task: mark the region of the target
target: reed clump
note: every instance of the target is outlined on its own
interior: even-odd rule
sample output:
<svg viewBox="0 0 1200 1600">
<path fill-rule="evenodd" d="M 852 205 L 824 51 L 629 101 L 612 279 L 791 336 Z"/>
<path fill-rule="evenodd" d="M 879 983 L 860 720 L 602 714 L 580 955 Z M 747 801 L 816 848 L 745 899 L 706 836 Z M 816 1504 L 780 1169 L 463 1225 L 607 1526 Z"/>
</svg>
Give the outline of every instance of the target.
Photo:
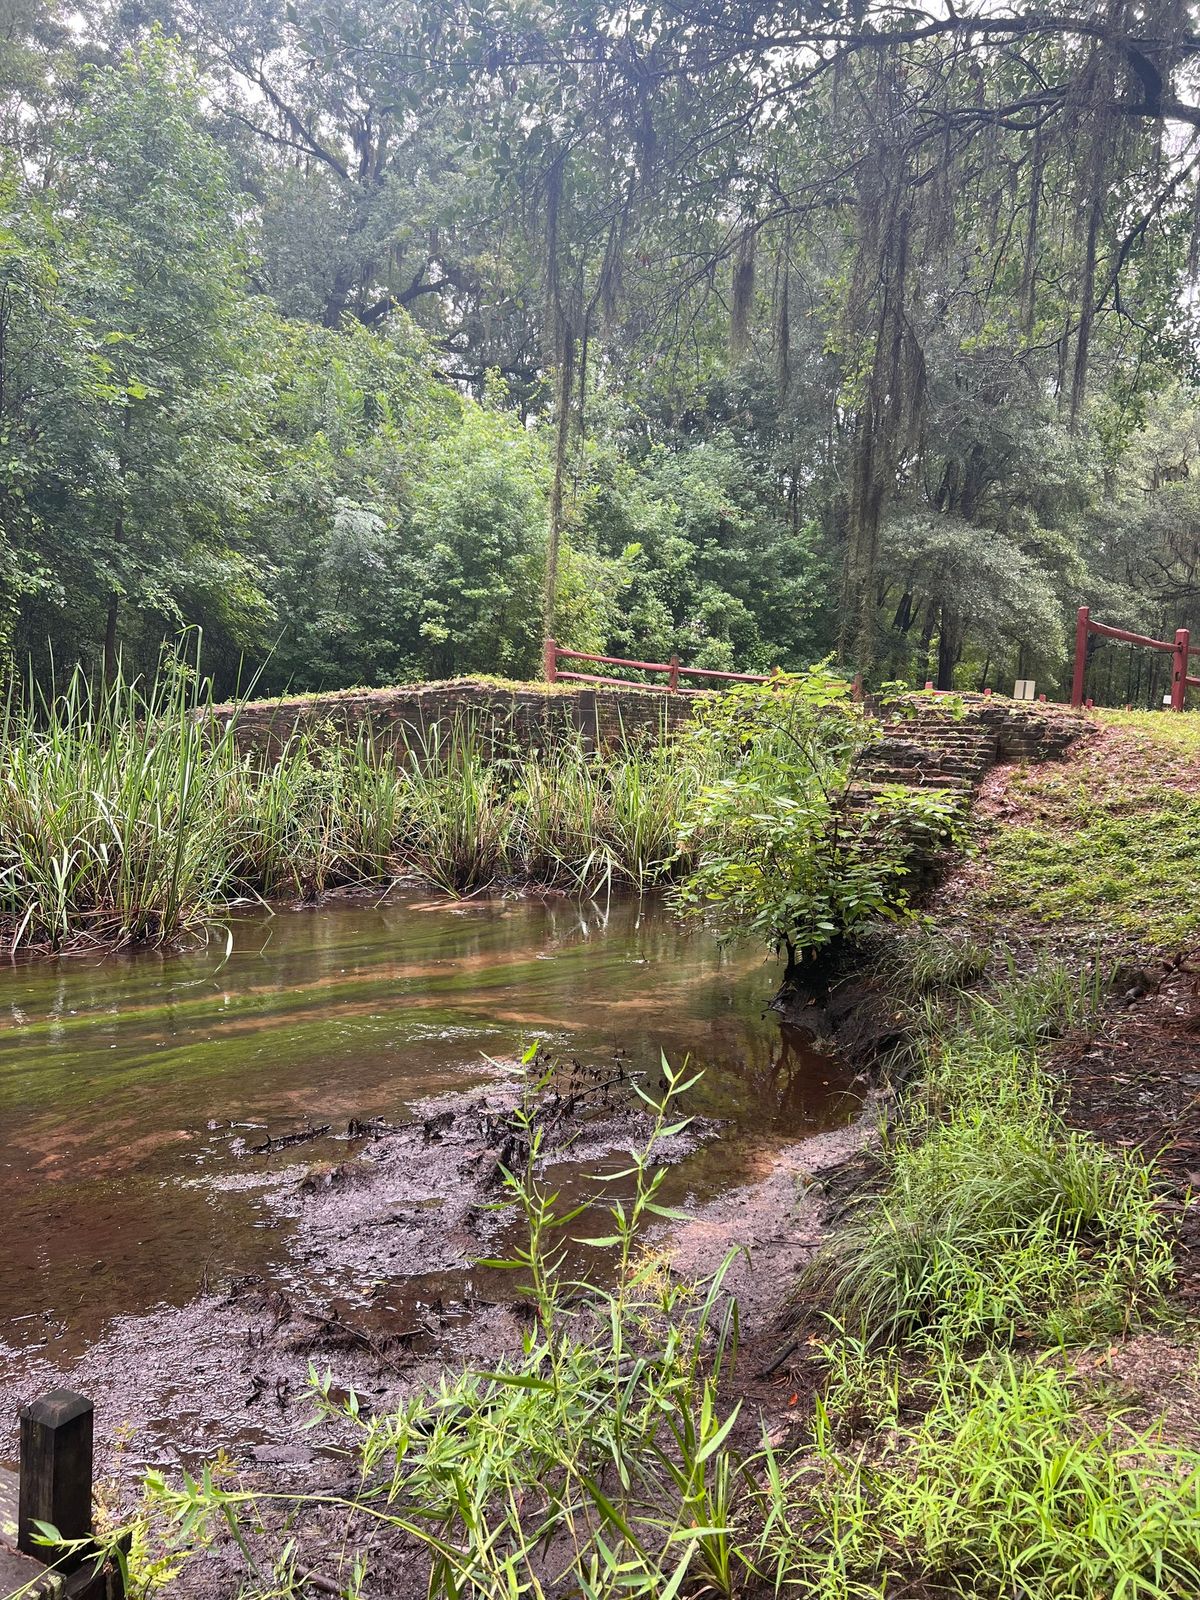
<svg viewBox="0 0 1200 1600">
<path fill-rule="evenodd" d="M 148 690 L 121 681 L 99 694 L 78 674 L 60 697 L 32 708 L 9 694 L 0 724 L 0 938 L 9 952 L 22 948 L 56 950 L 86 944 L 115 947 L 167 941 L 196 926 L 234 891 L 229 835 L 235 809 L 230 779 L 239 762 L 228 729 L 201 729 L 193 713 L 193 692 L 184 673 L 175 673 Z"/>
<path fill-rule="evenodd" d="M 60 696 L 39 703 L 9 695 L 0 728 L 4 759 L 0 793 L 0 945 L 10 953 L 170 942 L 194 934 L 238 899 L 312 899 L 338 887 L 418 881 L 460 896 L 522 883 L 593 895 L 618 889 L 643 893 L 685 871 L 689 858 L 677 849 L 684 816 L 706 778 L 703 750 L 632 741 L 600 756 L 572 740 L 534 754 L 497 747 L 491 734 L 466 714 L 414 734 L 406 748 L 379 747 L 367 729 L 351 744 L 319 729 L 296 732 L 270 755 L 239 750 L 235 726 L 212 717 L 193 674 L 175 667 L 152 684 L 122 681 L 102 689 L 77 674 Z"/>
</svg>

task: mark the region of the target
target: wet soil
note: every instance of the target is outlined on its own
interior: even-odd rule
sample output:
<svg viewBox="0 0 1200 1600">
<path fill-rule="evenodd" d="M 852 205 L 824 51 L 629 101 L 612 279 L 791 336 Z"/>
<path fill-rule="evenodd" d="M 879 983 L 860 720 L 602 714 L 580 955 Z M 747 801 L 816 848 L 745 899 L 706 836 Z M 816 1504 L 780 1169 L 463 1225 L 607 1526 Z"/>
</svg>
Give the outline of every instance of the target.
<svg viewBox="0 0 1200 1600">
<path fill-rule="evenodd" d="M 1182 1308 L 1193 1314 L 1200 1311 L 1200 951 L 1198 947 L 1169 961 L 1138 963 L 1135 980 L 1115 999 L 1093 1038 L 1068 1038 L 1054 1054 L 1050 1064 L 1065 1085 L 1068 1119 L 1116 1148 L 1136 1150 L 1153 1164 L 1163 1203 L 1177 1224 L 1175 1293 Z"/>
<path fill-rule="evenodd" d="M 11 1224 L 0 1261 L 0 1457 L 13 1458 L 18 1405 L 63 1382 L 97 1399 L 97 1469 L 112 1505 L 130 1504 L 143 1471 L 224 1459 L 262 1485 L 326 1484 L 340 1472 L 337 1426 L 304 1431 L 312 1412 L 310 1368 L 379 1408 L 434 1382 L 447 1365 L 489 1365 L 520 1342 L 526 1315 L 513 1274 L 475 1263 L 505 1254 L 520 1234 L 498 1179 L 525 1156 L 513 1112 L 537 1079 L 545 1172 L 568 1204 L 592 1198 L 649 1130 L 634 1084 L 655 1090 L 660 1048 L 708 1069 L 684 1108 L 695 1120 L 660 1152 L 671 1168 L 663 1199 L 694 1216 L 679 1242 L 681 1269 L 711 1270 L 728 1247 L 747 1248 L 731 1278 L 755 1327 L 818 1238 L 815 1223 L 793 1220 L 800 1188 L 859 1141 L 867 1079 L 764 1012 L 774 976 L 756 953 L 720 947 L 652 911 L 624 907 L 590 923 L 571 906 L 502 902 L 460 906 L 410 899 L 397 905 L 332 907 L 238 925 L 231 954 L 20 969 L 6 976 L 11 1027 L 0 1031 L 0 1108 L 6 1119 L 0 1190 Z M 220 1594 L 220 1561 L 196 1577 L 197 1593 Z M 597 1253 L 577 1250 L 574 1265 L 595 1274 Z"/>
</svg>

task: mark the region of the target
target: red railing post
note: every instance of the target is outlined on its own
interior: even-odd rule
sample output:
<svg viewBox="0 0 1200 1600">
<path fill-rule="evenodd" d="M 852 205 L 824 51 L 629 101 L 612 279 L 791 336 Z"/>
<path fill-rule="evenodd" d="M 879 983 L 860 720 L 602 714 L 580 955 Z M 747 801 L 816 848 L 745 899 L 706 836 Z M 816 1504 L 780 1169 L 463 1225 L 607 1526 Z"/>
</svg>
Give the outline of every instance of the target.
<svg viewBox="0 0 1200 1600">
<path fill-rule="evenodd" d="M 555 638 L 549 637 L 544 640 L 543 663 L 543 674 L 546 681 L 552 683 L 557 680 L 557 646 Z"/>
<path fill-rule="evenodd" d="M 1088 606 L 1081 606 L 1077 613 L 1077 620 L 1074 671 L 1071 699 L 1071 705 L 1076 708 L 1083 707 L 1090 613 Z"/>
<path fill-rule="evenodd" d="M 671 654 L 668 669 L 668 692 L 675 693 L 678 689 L 680 662 L 677 654 Z"/>
<path fill-rule="evenodd" d="M 1176 630 L 1173 654 L 1173 663 L 1171 693 L 1171 709 L 1180 712 L 1184 711 L 1187 688 L 1188 668 L 1188 661 L 1190 646 L 1190 630 L 1185 627 Z"/>
</svg>

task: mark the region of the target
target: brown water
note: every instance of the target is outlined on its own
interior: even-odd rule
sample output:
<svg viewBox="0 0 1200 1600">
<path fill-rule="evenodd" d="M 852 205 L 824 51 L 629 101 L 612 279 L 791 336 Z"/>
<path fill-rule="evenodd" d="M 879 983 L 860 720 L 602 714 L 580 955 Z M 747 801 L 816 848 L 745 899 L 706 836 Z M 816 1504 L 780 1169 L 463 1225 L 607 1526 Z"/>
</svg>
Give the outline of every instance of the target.
<svg viewBox="0 0 1200 1600">
<path fill-rule="evenodd" d="M 845 1122 L 857 1106 L 848 1071 L 814 1052 L 763 1009 L 777 976 L 756 947 L 722 947 L 702 928 L 681 925 L 658 907 L 618 903 L 605 910 L 554 900 L 435 901 L 410 897 L 238 916 L 224 934 L 196 952 L 21 965 L 0 973 L 0 1216 L 0 1341 L 66 1353 L 83 1349 L 116 1317 L 186 1300 L 234 1275 L 278 1270 L 288 1253 L 287 1227 L 262 1199 L 280 1169 L 333 1144 L 351 1118 L 403 1121 L 429 1096 L 470 1088 L 495 1073 L 485 1058 L 510 1061 L 534 1039 L 556 1054 L 599 1066 L 620 1054 L 655 1076 L 660 1048 L 674 1061 L 688 1054 L 707 1070 L 691 1109 L 729 1120 L 725 1137 L 686 1160 L 674 1188 L 705 1197 L 742 1180 L 781 1142 Z M 255 1153 L 253 1146 L 311 1124 L 331 1124 L 327 1139 L 296 1149 Z"/>
</svg>

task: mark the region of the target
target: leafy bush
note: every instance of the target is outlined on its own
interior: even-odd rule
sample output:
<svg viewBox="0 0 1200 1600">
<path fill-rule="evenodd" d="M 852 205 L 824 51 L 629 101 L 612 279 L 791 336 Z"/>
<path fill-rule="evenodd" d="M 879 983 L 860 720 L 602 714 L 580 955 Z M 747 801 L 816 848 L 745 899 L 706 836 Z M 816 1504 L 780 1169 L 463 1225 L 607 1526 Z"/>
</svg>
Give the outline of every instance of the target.
<svg viewBox="0 0 1200 1600">
<path fill-rule="evenodd" d="M 860 931 L 869 923 L 901 913 L 907 903 L 903 883 L 920 843 L 949 834 L 955 809 L 946 794 L 888 785 L 855 810 L 849 800 L 860 761 L 878 735 L 879 725 L 851 697 L 850 685 L 821 667 L 802 674 L 736 688 L 703 713 L 694 741 L 721 775 L 703 789 L 682 831 L 683 844 L 696 854 L 696 864 L 678 890 L 678 904 L 691 913 L 711 912 L 728 923 L 750 929 L 787 956 L 789 978 L 803 954 Z"/>
</svg>

